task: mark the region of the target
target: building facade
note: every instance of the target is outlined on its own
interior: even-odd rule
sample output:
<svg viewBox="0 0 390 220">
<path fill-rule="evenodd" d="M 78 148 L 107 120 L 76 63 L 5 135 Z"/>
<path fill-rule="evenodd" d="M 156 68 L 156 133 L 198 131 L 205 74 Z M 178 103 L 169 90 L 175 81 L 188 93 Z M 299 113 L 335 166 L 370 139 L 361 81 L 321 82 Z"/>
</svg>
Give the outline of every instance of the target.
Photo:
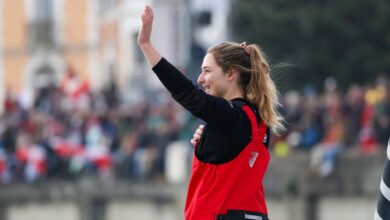
<svg viewBox="0 0 390 220">
<path fill-rule="evenodd" d="M 156 78 L 149 74 L 150 68 L 144 59 L 136 43 L 137 35 L 141 24 L 140 17 L 146 4 L 152 5 L 156 12 L 156 17 L 153 41 L 164 55 L 180 68 L 184 70 L 189 60 L 189 31 L 188 1 L 184 0 L 63 0 L 0 0 L 0 96 L 2 100 L 9 91 L 18 94 L 25 92 L 32 94 L 37 89 L 50 85 L 59 85 L 71 68 L 81 82 L 86 81 L 92 89 L 102 89 L 113 81 L 123 95 L 125 100 L 136 100 L 143 97 L 145 88 L 159 89 L 161 86 L 157 83 Z"/>
<path fill-rule="evenodd" d="M 66 72 L 68 66 L 70 66 L 81 80 L 86 80 L 90 78 L 91 69 L 89 64 L 91 55 L 97 51 L 97 44 L 91 40 L 92 26 L 93 16 L 93 1 L 87 0 L 26 0 L 22 1 L 0 0 L 0 56 L 1 98 L 10 91 L 17 94 L 26 92 L 31 94 L 37 89 L 52 85 L 59 85 Z"/>
</svg>

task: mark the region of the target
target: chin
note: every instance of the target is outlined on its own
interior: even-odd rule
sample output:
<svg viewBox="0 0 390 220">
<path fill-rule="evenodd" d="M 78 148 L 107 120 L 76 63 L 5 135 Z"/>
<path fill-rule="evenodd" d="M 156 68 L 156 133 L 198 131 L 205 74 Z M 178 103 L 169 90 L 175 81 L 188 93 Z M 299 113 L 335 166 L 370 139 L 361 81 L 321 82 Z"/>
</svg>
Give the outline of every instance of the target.
<svg viewBox="0 0 390 220">
<path fill-rule="evenodd" d="M 209 95 L 216 96 L 215 92 L 214 92 L 211 90 L 204 90 L 205 93 Z"/>
</svg>

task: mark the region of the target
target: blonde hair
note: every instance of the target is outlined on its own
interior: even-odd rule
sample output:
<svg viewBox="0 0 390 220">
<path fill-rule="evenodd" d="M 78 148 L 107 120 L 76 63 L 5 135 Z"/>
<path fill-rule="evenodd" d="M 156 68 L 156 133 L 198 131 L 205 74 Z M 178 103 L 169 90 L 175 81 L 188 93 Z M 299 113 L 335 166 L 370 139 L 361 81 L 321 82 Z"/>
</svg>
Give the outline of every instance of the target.
<svg viewBox="0 0 390 220">
<path fill-rule="evenodd" d="M 222 69 L 225 74 L 230 68 L 236 68 L 239 73 L 238 84 L 243 91 L 247 100 L 256 105 L 260 113 L 261 118 L 267 126 L 269 126 L 274 133 L 279 134 L 285 128 L 282 122 L 283 120 L 278 111 L 278 107 L 281 106 L 279 102 L 277 89 L 273 81 L 270 76 L 270 69 L 265 55 L 259 47 L 254 44 L 246 45 L 245 41 L 243 44 L 232 43 L 228 42 L 209 48 L 207 52 L 213 55 L 217 63 Z"/>
</svg>

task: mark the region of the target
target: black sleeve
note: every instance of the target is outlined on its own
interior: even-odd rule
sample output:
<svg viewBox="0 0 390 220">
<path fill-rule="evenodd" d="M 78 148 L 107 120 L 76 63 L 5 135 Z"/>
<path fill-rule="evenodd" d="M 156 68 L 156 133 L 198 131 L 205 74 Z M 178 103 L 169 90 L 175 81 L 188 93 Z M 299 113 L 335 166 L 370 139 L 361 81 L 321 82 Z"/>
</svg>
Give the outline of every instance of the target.
<svg viewBox="0 0 390 220">
<path fill-rule="evenodd" d="M 173 98 L 186 109 L 191 112 L 194 116 L 200 118 L 208 123 L 215 123 L 221 126 L 230 126 L 234 125 L 238 122 L 241 109 L 237 106 L 222 98 L 209 95 L 197 87 L 169 62 L 163 57 L 153 68 L 154 71 L 159 79 L 172 95 Z"/>
</svg>

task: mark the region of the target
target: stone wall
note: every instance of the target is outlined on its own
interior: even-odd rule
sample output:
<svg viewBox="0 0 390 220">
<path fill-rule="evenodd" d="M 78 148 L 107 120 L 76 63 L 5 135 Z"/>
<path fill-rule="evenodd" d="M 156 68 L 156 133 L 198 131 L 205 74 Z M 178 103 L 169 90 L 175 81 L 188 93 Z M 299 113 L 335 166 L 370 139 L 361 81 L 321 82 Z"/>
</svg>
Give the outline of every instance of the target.
<svg viewBox="0 0 390 220">
<path fill-rule="evenodd" d="M 20 220 L 24 219 L 35 220 L 117 220 L 126 219 L 149 220 L 160 219 L 165 220 L 178 220 L 183 219 L 183 213 L 187 183 L 177 184 L 155 183 L 137 183 L 120 180 L 102 180 L 90 178 L 84 178 L 74 182 L 66 182 L 62 181 L 39 183 L 33 185 L 13 184 L 0 187 L 0 220 Z M 309 220 L 364 220 L 373 218 L 377 199 L 379 195 L 379 184 L 383 168 L 385 154 L 379 153 L 373 156 L 350 155 L 337 158 L 335 172 L 325 178 L 319 178 L 308 171 L 309 155 L 304 153 L 297 153 L 287 158 L 273 158 L 264 182 L 270 218 L 274 220 L 296 219 Z"/>
</svg>

